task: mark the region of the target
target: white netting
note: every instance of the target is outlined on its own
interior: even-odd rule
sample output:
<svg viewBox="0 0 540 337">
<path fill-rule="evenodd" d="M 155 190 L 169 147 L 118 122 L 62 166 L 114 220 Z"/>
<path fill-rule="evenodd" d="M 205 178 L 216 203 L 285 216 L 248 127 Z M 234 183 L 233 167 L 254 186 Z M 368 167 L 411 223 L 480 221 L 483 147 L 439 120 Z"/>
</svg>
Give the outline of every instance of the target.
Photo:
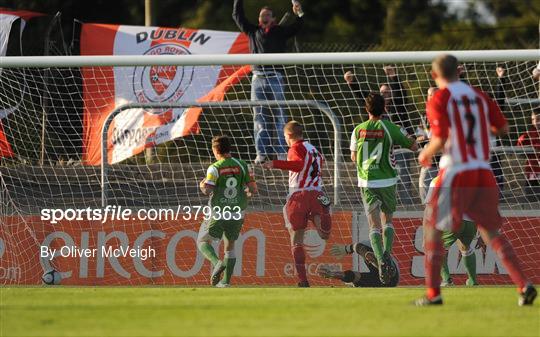
<svg viewBox="0 0 540 337">
<path fill-rule="evenodd" d="M 3 283 L 36 283 L 41 273 L 38 246 L 29 236 L 31 231 L 40 243 L 48 239 L 52 248 L 72 244 L 79 247 L 143 243 L 156 248 L 158 257 L 150 262 L 127 258 L 113 259 L 57 257 L 54 264 L 64 273 L 65 281 L 77 284 L 205 284 L 209 268 L 197 254 L 194 240 L 200 221 L 110 221 L 105 224 L 76 220 L 49 224 L 38 219 L 43 209 L 98 208 L 101 204 L 101 167 L 83 165 L 83 106 L 110 111 L 109 101 L 115 101 L 114 86 L 103 86 L 103 82 L 115 83 L 111 67 L 87 67 L 83 76 L 80 68 L 5 68 L 0 75 L 0 108 L 14 110 L 1 121 L 16 158 L 3 158 L 1 167 L 1 238 L 3 246 L 2 270 L 14 265 L 21 268 L 21 278 L 2 277 Z M 341 128 L 339 205 L 334 206 L 334 229 L 330 243 L 366 239 L 361 202 L 354 165 L 349 158 L 348 141 L 354 126 L 367 119 L 361 97 L 370 91 L 379 91 L 380 85 L 389 84 L 394 99 L 390 118 L 412 132 L 425 128 L 424 112 L 427 89 L 433 85 L 429 78 L 430 64 L 422 63 L 394 64 L 397 77 L 387 77 L 381 64 L 284 65 L 285 100 L 315 100 L 327 104 L 336 116 Z M 226 93 L 223 108 L 204 108 L 199 120 L 199 132 L 156 146 L 150 159 L 143 152 L 108 168 L 108 204 L 134 208 L 174 208 L 180 205 L 205 205 L 208 199 L 198 191 L 198 183 L 213 159 L 209 141 L 214 135 L 227 134 L 233 139 L 233 154 L 251 163 L 256 157 L 252 108 L 227 107 L 227 101 L 250 100 L 252 76 L 246 76 Z M 528 274 L 538 279 L 540 273 L 533 260 L 539 258 L 540 223 L 538 219 L 538 191 L 527 187 L 526 158 L 538 160 L 538 149 L 517 146 L 518 138 L 530 128 L 531 111 L 538 106 L 538 84 L 531 79 L 531 72 L 537 60 L 521 62 L 464 62 L 464 79 L 496 97 L 511 125 L 510 134 L 497 142 L 494 152 L 494 169 L 501 186 L 501 208 L 522 217 L 510 219 L 506 229 L 519 253 L 524 256 Z M 261 192 L 250 201 L 251 214 L 245 229 L 243 260 L 237 270 L 239 282 L 250 284 L 290 284 L 294 281 L 287 233 L 282 224 L 281 211 L 287 192 L 287 173 L 252 165 Z M 422 208 L 418 189 L 419 169 L 415 154 L 397 150 L 401 174 L 398 190 L 397 238 L 394 252 L 400 263 L 403 284 L 421 284 L 418 258 L 422 256 L 417 229 Z M 326 160 L 324 175 L 327 194 L 334 198 L 333 167 L 335 155 L 333 126 L 327 116 L 317 109 L 286 104 L 286 118 L 299 121 L 304 125 L 306 138 L 322 152 Z M 326 245 L 310 237 L 308 256 L 311 273 L 318 263 L 337 263 L 339 268 L 349 268 L 356 260 L 332 261 L 324 249 Z M 493 256 L 484 256 L 480 263 L 486 275 L 480 282 L 508 282 L 508 278 L 496 275 Z M 213 88 L 204 75 L 217 66 L 195 67 L 191 85 Z M 137 87 L 136 71 L 126 68 L 116 80 Z M 361 92 L 353 92 L 342 76 L 348 69 L 355 73 Z M 504 77 L 498 78 L 495 70 L 498 65 L 506 70 Z M 93 83 L 92 92 L 83 90 L 83 83 Z M 455 257 L 453 269 L 463 272 Z M 124 115 L 135 114 L 136 110 L 127 110 Z"/>
</svg>

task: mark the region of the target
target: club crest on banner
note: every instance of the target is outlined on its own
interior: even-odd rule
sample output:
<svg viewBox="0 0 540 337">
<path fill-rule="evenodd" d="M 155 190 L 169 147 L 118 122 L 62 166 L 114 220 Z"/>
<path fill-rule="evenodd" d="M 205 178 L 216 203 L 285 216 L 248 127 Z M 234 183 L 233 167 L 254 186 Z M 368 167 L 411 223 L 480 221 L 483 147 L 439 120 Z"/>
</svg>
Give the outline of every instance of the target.
<svg viewBox="0 0 540 337">
<path fill-rule="evenodd" d="M 192 82 L 195 70 L 194 66 L 174 66 L 170 65 L 164 66 L 140 66 L 134 68 L 133 92 L 139 103 L 172 103 L 180 100 Z M 186 55 L 190 54 L 189 50 L 179 45 L 173 44 L 160 44 L 151 47 L 144 55 Z"/>
</svg>

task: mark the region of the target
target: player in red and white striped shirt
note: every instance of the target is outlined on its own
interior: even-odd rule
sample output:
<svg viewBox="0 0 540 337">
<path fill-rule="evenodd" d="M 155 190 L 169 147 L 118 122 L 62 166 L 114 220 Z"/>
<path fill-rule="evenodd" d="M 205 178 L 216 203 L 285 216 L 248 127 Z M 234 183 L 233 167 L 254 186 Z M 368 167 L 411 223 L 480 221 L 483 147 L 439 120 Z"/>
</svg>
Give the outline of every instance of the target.
<svg viewBox="0 0 540 337">
<path fill-rule="evenodd" d="M 427 115 L 431 126 L 432 136 L 429 143 L 420 154 L 418 158 L 421 165 L 425 167 L 431 166 L 432 157 L 444 148 L 440 163 L 439 179 L 427 203 L 425 229 L 425 259 L 427 296 L 417 301 L 417 305 L 443 304 L 440 292 L 440 271 L 444 250 L 441 238 L 441 231 L 446 230 L 456 231 L 459 227 L 464 213 L 477 223 L 479 231 L 486 243 L 490 244 L 503 263 L 513 281 L 518 287 L 520 295 L 519 305 L 532 304 L 536 295 L 536 290 L 528 281 L 523 273 L 513 249 L 506 237 L 499 232 L 502 222 L 498 207 L 498 186 L 489 164 L 490 152 L 490 138 L 508 133 L 508 125 L 497 104 L 481 91 L 458 80 L 458 61 L 453 55 L 441 55 L 432 62 L 432 76 L 440 90 L 427 102 Z"/>
<path fill-rule="evenodd" d="M 323 184 L 322 175 L 323 158 L 320 152 L 311 144 L 303 139 L 302 125 L 295 121 L 291 121 L 285 125 L 284 130 L 285 139 L 289 148 L 287 160 L 275 160 L 262 164 L 265 168 L 270 169 L 274 168 L 289 171 L 289 193 L 283 211 L 286 226 L 289 232 L 291 240 L 292 252 L 299 280 L 298 287 L 309 287 L 305 268 L 304 235 L 309 219 L 313 222 L 321 238 L 326 241 L 329 237 L 331 228 L 330 200 L 322 191 Z"/>
</svg>

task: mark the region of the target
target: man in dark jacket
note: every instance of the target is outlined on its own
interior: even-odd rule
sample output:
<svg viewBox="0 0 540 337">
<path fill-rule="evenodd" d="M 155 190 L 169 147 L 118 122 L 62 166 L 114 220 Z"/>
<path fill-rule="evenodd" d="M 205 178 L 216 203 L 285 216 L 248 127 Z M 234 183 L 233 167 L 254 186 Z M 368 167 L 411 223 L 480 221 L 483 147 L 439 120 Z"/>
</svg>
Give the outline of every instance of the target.
<svg viewBox="0 0 540 337">
<path fill-rule="evenodd" d="M 263 53 L 282 53 L 286 51 L 286 42 L 299 31 L 303 23 L 303 12 L 299 1 L 294 1 L 292 9 L 297 18 L 294 23 L 288 26 L 278 25 L 272 9 L 266 6 L 261 8 L 257 26 L 246 19 L 243 7 L 243 0 L 235 0 L 232 16 L 239 29 L 248 36 L 251 52 L 256 54 Z M 286 159 L 286 144 L 282 132 L 284 126 L 286 122 L 286 116 L 283 108 L 254 107 L 254 133 L 257 156 L 254 163 L 261 163 L 269 160 L 268 155 L 277 155 L 277 159 Z M 284 68 L 279 65 L 254 65 L 251 93 L 251 100 L 285 100 L 284 89 Z"/>
</svg>

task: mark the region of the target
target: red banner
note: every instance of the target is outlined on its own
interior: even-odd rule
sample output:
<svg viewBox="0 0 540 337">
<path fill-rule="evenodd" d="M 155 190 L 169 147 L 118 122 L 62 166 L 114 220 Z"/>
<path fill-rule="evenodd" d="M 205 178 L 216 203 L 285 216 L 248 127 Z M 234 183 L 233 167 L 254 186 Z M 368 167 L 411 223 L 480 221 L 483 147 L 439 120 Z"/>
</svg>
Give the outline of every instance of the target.
<svg viewBox="0 0 540 337">
<path fill-rule="evenodd" d="M 101 135 L 106 118 L 116 108 L 127 103 L 160 103 L 164 105 L 186 102 L 222 101 L 229 88 L 240 81 L 250 70 L 249 66 L 141 66 L 137 67 L 82 67 L 84 108 L 83 135 L 83 159 L 85 164 L 96 165 L 101 163 Z M 247 36 L 241 33 L 198 29 L 128 26 L 123 25 L 83 24 L 81 34 L 81 55 L 175 55 L 179 56 L 202 54 L 229 54 L 249 52 Z M 117 163 L 141 152 L 147 148 L 198 132 L 198 121 L 202 108 L 132 109 L 124 111 L 115 117 L 109 130 L 108 141 L 108 163 Z"/>
</svg>

